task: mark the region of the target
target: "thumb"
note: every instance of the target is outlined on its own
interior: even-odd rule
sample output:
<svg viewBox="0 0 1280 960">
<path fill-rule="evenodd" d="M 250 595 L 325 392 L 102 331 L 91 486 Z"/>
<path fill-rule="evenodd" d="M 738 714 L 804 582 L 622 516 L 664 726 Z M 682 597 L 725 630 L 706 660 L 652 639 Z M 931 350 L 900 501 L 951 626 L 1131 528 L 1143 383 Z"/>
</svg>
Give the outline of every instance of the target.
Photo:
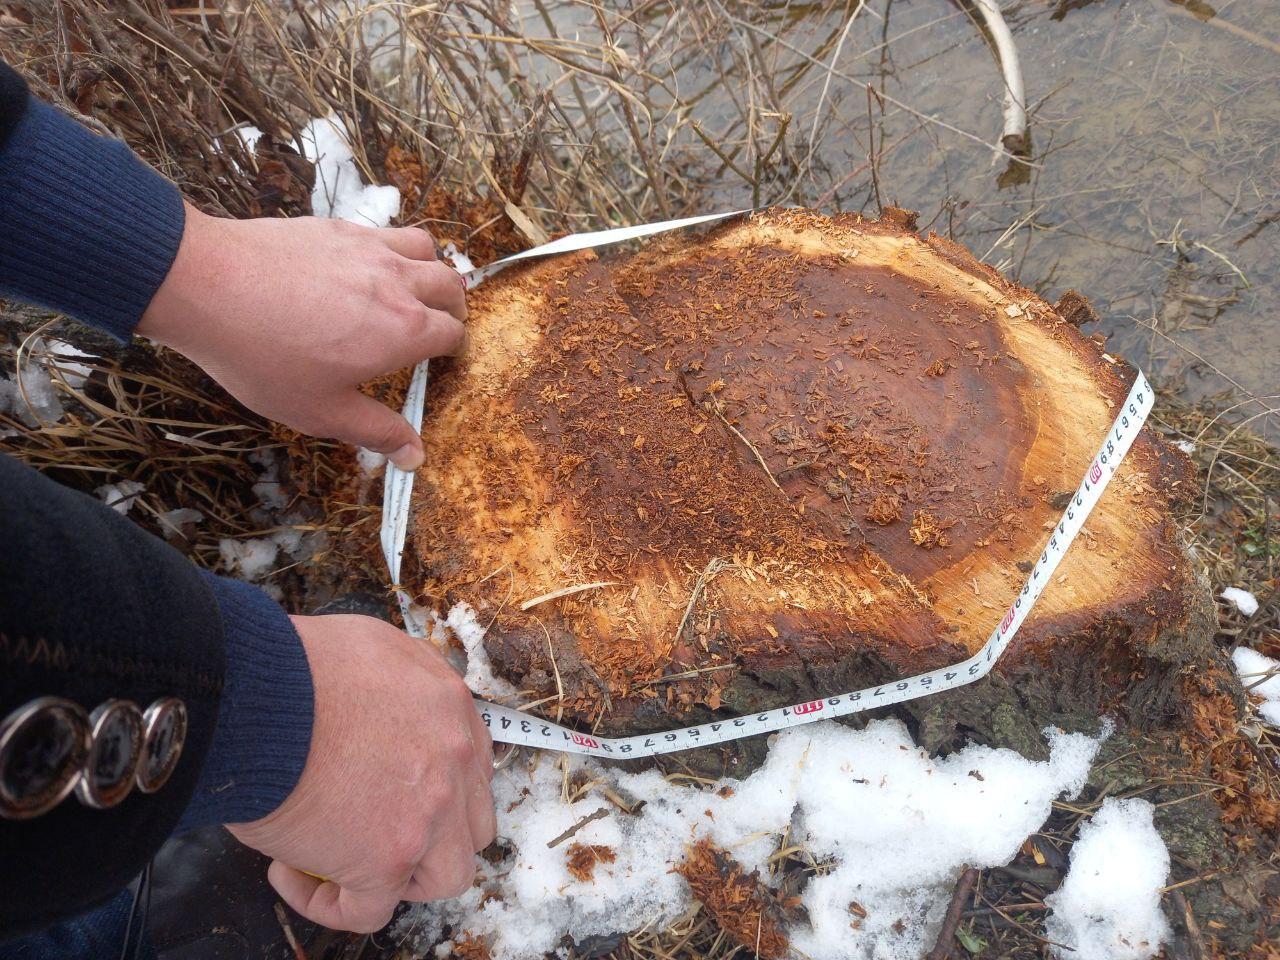
<svg viewBox="0 0 1280 960">
<path fill-rule="evenodd" d="M 332 432 L 339 439 L 386 455 L 398 467 L 404 470 L 415 470 L 423 463 L 423 449 L 420 437 L 405 418 L 391 408 L 353 389 L 333 413 Z"/>
<path fill-rule="evenodd" d="M 268 880 L 284 902 L 293 910 L 304 917 L 327 928 L 362 933 L 372 933 L 384 927 L 391 919 L 400 898 L 395 893 L 388 891 L 351 891 L 337 884 L 297 870 L 277 860 L 272 862 L 268 870 Z"/>
</svg>

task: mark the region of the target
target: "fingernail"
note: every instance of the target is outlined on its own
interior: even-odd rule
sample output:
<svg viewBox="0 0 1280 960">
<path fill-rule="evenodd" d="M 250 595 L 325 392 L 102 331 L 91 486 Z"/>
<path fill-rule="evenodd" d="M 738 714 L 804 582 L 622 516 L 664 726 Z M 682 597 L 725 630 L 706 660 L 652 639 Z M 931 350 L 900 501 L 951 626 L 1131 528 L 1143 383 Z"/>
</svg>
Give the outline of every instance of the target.
<svg viewBox="0 0 1280 960">
<path fill-rule="evenodd" d="M 389 455 L 389 459 L 401 470 L 413 471 L 420 467 L 424 461 L 424 453 L 418 445 L 411 443 L 407 443 Z"/>
</svg>

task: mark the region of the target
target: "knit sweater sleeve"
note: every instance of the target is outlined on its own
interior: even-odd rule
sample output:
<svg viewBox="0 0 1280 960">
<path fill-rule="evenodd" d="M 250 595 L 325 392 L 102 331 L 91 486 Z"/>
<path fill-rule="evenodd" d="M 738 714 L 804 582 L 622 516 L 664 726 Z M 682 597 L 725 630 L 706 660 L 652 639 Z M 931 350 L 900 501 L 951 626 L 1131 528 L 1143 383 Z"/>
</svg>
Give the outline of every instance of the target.
<svg viewBox="0 0 1280 960">
<path fill-rule="evenodd" d="M 50 615 L 69 638 L 117 636 L 130 647 L 113 654 L 124 664 L 143 656 L 164 659 L 217 647 L 200 655 L 221 664 L 206 745 L 192 750 L 193 769 L 182 806 L 166 811 L 167 830 L 257 819 L 277 807 L 297 783 L 309 751 L 314 704 L 310 670 L 301 641 L 287 614 L 257 587 L 201 573 L 163 544 L 93 500 L 88 501 L 8 461 L 0 472 L 12 486 L 0 506 L 1 553 L 18 571 L 45 570 L 27 589 L 4 590 L 0 636 L 32 635 Z M 127 339 L 172 264 L 184 225 L 182 199 L 175 186 L 134 156 L 122 142 L 94 135 L 63 114 L 31 97 L 19 76 L 0 62 L 0 295 L 57 309 Z M 0 718 L 33 696 L 54 695 L 83 701 L 88 710 L 107 697 L 135 698 L 127 673 L 86 676 L 70 668 L 26 676 L 25 687 L 0 662 Z M 144 617 L 109 600 L 112 591 L 137 591 L 149 598 Z M 57 817 L 82 818 L 92 830 L 94 816 L 67 800 Z M 51 556 L 47 543 L 50 528 L 65 532 L 66 551 Z M 189 624 L 185 648 L 166 624 Z M 46 829 L 38 818 L 26 826 L 3 825 L 13 831 Z M 95 568 L 92 560 L 110 554 L 116 558 Z M 28 521 L 34 514 L 46 517 L 46 527 Z M 99 624 L 97 629 L 74 629 L 76 624 Z M 21 489 L 25 508 L 12 491 Z"/>
<path fill-rule="evenodd" d="M 92 809 L 69 797 L 38 817 L 0 821 L 0 942 L 101 903 L 131 879 L 171 833 L 214 823 L 242 822 L 262 817 L 281 803 L 297 783 L 310 746 L 313 694 L 306 654 L 288 616 L 257 587 L 200 572 L 177 551 L 95 499 L 66 488 L 9 457 L 0 459 L 0 674 L 0 719 L 50 695 L 70 701 L 89 711 L 116 698 L 144 707 L 168 696 L 183 701 L 189 718 L 186 742 L 172 778 L 153 795 L 135 790 L 109 809 Z"/>
<path fill-rule="evenodd" d="M 18 74 L 0 63 L 0 294 L 61 311 L 127 341 L 175 259 L 185 222 L 183 202 L 177 187 L 142 162 L 122 141 L 96 135 L 50 105 L 29 96 Z"/>
</svg>

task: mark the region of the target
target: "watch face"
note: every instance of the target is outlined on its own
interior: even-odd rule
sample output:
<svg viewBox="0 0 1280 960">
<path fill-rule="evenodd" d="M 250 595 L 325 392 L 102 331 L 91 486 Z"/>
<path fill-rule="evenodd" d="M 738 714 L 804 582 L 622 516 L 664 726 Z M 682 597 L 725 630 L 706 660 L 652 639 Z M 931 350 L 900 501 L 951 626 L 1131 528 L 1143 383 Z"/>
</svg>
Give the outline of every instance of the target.
<svg viewBox="0 0 1280 960">
<path fill-rule="evenodd" d="M 0 816 L 16 819 L 38 816 L 57 805 L 75 786 L 89 753 L 90 745 L 89 721 L 83 709 L 71 702 L 57 698 L 48 697 L 35 700 L 13 712 L 0 725 Z"/>
</svg>

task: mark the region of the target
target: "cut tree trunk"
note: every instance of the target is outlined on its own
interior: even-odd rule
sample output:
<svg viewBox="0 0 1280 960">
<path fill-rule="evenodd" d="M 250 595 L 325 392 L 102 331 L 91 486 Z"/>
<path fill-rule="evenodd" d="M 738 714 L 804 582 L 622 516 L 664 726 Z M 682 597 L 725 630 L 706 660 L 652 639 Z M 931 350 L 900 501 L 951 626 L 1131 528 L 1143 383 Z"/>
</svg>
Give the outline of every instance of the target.
<svg viewBox="0 0 1280 960">
<path fill-rule="evenodd" d="M 586 251 L 507 270 L 471 294 L 468 356 L 433 365 L 407 579 L 425 603 L 441 608 L 465 600 L 489 624 L 486 647 L 498 670 L 547 711 L 608 733 L 662 729 L 843 692 L 961 660 L 982 644 L 1016 592 L 1118 410 L 1134 374 L 1042 301 L 940 236 L 917 237 L 911 216 L 896 210 L 878 221 L 789 210 L 759 214 L 700 236 L 685 234 L 604 259 Z M 971 733 L 1035 754 L 1044 722 L 1080 726 L 1106 710 L 1166 711 L 1177 669 L 1208 643 L 1211 609 L 1170 511 L 1195 486 L 1189 460 L 1147 429 L 1140 437 L 995 674 L 972 687 L 899 707 L 928 746 L 942 747 Z M 720 750 L 702 766 L 741 762 L 743 751 Z"/>
</svg>

